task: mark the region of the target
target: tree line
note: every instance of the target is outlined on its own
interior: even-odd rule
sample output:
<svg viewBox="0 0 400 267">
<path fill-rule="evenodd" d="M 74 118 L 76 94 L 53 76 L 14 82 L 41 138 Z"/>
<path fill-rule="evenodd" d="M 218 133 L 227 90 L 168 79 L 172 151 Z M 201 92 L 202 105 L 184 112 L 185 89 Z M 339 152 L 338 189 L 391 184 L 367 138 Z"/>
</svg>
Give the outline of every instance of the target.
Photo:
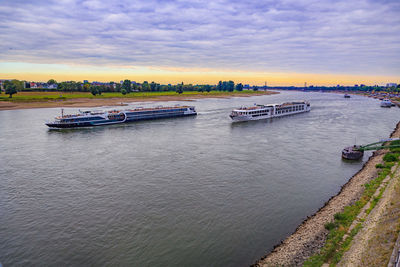
<svg viewBox="0 0 400 267">
<path fill-rule="evenodd" d="M 98 82 L 83 82 L 70 81 L 58 82 L 51 78 L 47 83 L 33 83 L 40 86 L 37 88 L 30 88 L 30 83 L 17 80 L 4 80 L 2 86 L 6 94 L 9 94 L 10 98 L 19 91 L 49 91 L 72 92 L 90 92 L 94 95 L 100 95 L 104 92 L 118 92 L 124 95 L 133 92 L 160 92 L 173 91 L 179 94 L 188 91 L 209 92 L 215 90 L 233 92 L 234 90 L 241 91 L 245 88 L 242 83 L 235 84 L 233 80 L 225 81 L 220 81 L 215 85 L 204 84 L 202 85 L 196 85 L 180 83 L 173 85 L 170 84 L 166 85 L 157 83 L 153 81 L 150 83 L 146 81 L 142 83 L 137 83 L 127 79 L 120 83 L 116 83 L 112 81 L 106 83 Z M 361 91 L 371 92 L 372 91 L 382 91 L 398 93 L 400 92 L 400 83 L 399 85 L 390 87 L 378 86 L 367 86 L 363 85 L 359 86 L 340 86 L 330 87 L 322 86 L 296 87 L 292 86 L 288 87 L 268 87 L 268 89 L 276 89 L 297 90 L 301 89 L 308 90 L 338 90 Z M 258 85 L 250 87 L 255 91 L 259 89 Z M 260 89 L 267 89 L 267 87 L 265 86 Z M 246 89 L 250 89 L 247 85 Z"/>
<path fill-rule="evenodd" d="M 72 92 L 90 92 L 94 95 L 100 95 L 104 92 L 119 92 L 124 95 L 133 92 L 153 92 L 174 91 L 180 94 L 187 91 L 209 92 L 213 90 L 224 91 L 229 91 L 231 92 L 235 90 L 239 91 L 243 91 L 243 85 L 240 83 L 236 84 L 232 81 L 221 81 L 216 85 L 212 85 L 206 84 L 202 85 L 198 85 L 179 83 L 175 85 L 170 84 L 166 85 L 160 84 L 153 81 L 150 84 L 147 80 L 142 83 L 137 83 L 127 79 L 120 83 L 116 83 L 112 81 L 107 83 L 93 82 L 92 83 L 86 82 L 66 81 L 57 83 L 55 79 L 51 79 L 46 83 L 37 83 L 40 87 L 30 88 L 30 83 L 26 83 L 22 81 L 14 80 L 10 81 L 4 80 L 3 87 L 7 94 L 11 93 L 10 97 L 19 91 L 49 91 Z"/>
</svg>

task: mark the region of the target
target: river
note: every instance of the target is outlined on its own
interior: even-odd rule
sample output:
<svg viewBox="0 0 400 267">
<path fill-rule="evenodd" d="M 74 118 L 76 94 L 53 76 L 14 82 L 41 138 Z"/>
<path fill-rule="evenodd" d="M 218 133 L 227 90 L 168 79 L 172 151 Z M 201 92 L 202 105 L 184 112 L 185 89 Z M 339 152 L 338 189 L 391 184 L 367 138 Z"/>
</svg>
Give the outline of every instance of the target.
<svg viewBox="0 0 400 267">
<path fill-rule="evenodd" d="M 43 122 L 61 113 L 59 108 L 0 111 L 0 261 L 4 266 L 25 265 L 55 265 L 182 266 L 246 266 L 252 264 L 293 231 L 306 217 L 319 209 L 359 169 L 372 153 L 368 152 L 360 162 L 345 162 L 341 160 L 341 149 L 347 145 L 372 143 L 382 138 L 387 138 L 400 118 L 400 108 L 381 109 L 378 100 L 356 95 L 347 100 L 340 94 L 283 91 L 276 95 L 223 99 L 201 99 L 191 102 L 137 103 L 132 106 L 147 106 L 181 104 L 194 104 L 199 113 L 197 117 L 158 120 L 102 127 L 60 130 L 49 130 Z M 311 101 L 311 112 L 263 121 L 232 123 L 228 115 L 233 108 L 245 105 L 276 103 L 304 99 Z M 66 108 L 65 113 L 73 113 L 78 109 Z"/>
</svg>

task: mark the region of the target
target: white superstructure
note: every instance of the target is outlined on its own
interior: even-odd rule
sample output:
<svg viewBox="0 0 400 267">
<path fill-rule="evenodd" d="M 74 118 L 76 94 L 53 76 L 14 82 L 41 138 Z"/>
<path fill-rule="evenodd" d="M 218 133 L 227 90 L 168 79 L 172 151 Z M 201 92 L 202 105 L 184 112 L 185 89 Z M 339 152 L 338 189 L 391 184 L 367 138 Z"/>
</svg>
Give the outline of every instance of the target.
<svg viewBox="0 0 400 267">
<path fill-rule="evenodd" d="M 293 102 L 288 102 L 280 104 L 260 105 L 256 105 L 249 107 L 244 107 L 236 109 L 231 112 L 230 117 L 235 121 L 245 121 L 265 119 L 284 116 L 298 113 L 307 112 L 311 110 L 309 101 L 295 101 Z"/>
<path fill-rule="evenodd" d="M 380 106 L 383 107 L 391 107 L 392 105 L 392 104 L 391 100 L 386 98 L 387 99 L 383 99 L 381 102 Z"/>
</svg>

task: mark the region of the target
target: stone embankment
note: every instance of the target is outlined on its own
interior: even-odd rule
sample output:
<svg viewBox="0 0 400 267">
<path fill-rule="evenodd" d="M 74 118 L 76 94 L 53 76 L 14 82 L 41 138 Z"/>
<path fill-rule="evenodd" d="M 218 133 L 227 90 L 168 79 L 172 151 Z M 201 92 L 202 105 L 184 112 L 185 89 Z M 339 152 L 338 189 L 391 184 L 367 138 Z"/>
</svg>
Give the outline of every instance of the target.
<svg viewBox="0 0 400 267">
<path fill-rule="evenodd" d="M 384 151 L 376 151 L 364 165 L 362 169 L 357 173 L 343 186 L 338 194 L 330 199 L 324 206 L 313 215 L 305 220 L 296 230 L 292 235 L 288 237 L 277 246 L 268 254 L 263 258 L 255 263 L 254 266 L 301 266 L 306 259 L 316 253 L 324 245 L 328 231 L 325 228 L 325 224 L 332 221 L 334 214 L 343 211 L 344 207 L 355 203 L 360 197 L 364 190 L 364 184 L 372 180 L 377 174 L 376 164 L 381 163 Z M 400 137 L 400 121 L 391 135 L 391 137 Z"/>
</svg>

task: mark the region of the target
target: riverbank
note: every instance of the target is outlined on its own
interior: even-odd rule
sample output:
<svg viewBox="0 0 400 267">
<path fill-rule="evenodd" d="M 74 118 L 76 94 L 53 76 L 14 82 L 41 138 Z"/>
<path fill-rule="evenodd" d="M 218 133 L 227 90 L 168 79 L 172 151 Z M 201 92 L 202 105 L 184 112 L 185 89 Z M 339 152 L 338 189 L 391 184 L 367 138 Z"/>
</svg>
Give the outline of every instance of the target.
<svg viewBox="0 0 400 267">
<path fill-rule="evenodd" d="M 377 176 L 377 172 L 376 165 L 382 163 L 384 151 L 378 151 L 373 154 L 360 171 L 353 176 L 341 189 L 337 195 L 333 197 L 319 210 L 315 214 L 308 218 L 297 228 L 293 234 L 288 237 L 277 246 L 273 250 L 260 260 L 256 262 L 255 266 L 301 266 L 307 258 L 318 252 L 320 248 L 324 245 L 327 237 L 328 231 L 325 227 L 326 224 L 332 222 L 336 213 L 343 211 L 344 207 L 354 204 L 361 196 L 364 190 L 364 184 L 370 182 L 373 178 Z M 391 137 L 400 137 L 400 123 L 398 123 L 394 131 L 392 132 Z"/>
<path fill-rule="evenodd" d="M 228 92 L 212 91 L 210 92 L 185 92 L 181 94 L 178 94 L 174 92 L 148 92 L 144 93 L 138 92 L 122 95 L 119 93 L 104 93 L 100 96 L 94 96 L 89 93 L 75 92 L 68 93 L 62 92 L 21 92 L 13 96 L 13 99 L 2 98 L 0 102 L 0 110 L 28 109 L 33 108 L 71 107 L 90 107 L 113 106 L 121 106 L 128 105 L 125 103 L 136 102 L 153 101 L 157 102 L 162 101 L 191 101 L 196 99 L 211 98 L 221 98 L 242 97 L 246 97 L 264 95 L 277 94 L 280 92 L 268 91 L 242 91 Z"/>
<path fill-rule="evenodd" d="M 391 174 L 387 175 L 381 186 L 386 187 L 380 197 L 378 195 L 374 198 L 379 200 L 368 216 L 364 217 L 362 221 L 356 220 L 360 224 L 362 228 L 354 238 L 348 251 L 344 253 L 343 257 L 337 266 L 387 266 L 396 240 L 398 235 L 400 224 L 399 218 L 400 214 L 400 169 L 397 164 L 392 167 Z"/>
</svg>

